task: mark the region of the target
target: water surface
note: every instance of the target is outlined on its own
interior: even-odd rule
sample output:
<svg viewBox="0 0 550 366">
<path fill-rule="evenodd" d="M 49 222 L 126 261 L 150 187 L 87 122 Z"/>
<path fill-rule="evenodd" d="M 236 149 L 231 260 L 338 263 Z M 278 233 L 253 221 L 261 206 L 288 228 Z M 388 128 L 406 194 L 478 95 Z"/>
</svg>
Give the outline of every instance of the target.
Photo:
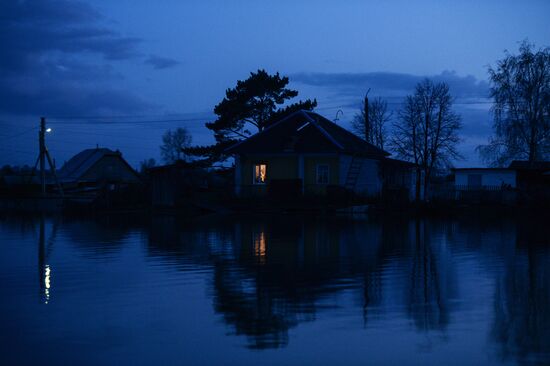
<svg viewBox="0 0 550 366">
<path fill-rule="evenodd" d="M 2 365 L 121 365 L 158 365 L 359 364 L 445 365 L 550 364 L 550 225 L 544 219 L 468 217 L 449 219 L 367 218 L 250 215 L 188 218 L 108 216 L 96 219 L 55 217 L 3 217 L 0 223 L 0 294 L 0 355 Z"/>
</svg>

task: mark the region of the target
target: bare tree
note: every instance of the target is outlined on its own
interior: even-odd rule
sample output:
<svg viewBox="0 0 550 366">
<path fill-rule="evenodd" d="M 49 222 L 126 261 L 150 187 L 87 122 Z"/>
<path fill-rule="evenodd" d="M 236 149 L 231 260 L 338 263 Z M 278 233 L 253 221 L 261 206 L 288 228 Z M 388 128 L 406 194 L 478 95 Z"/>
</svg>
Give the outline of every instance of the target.
<svg viewBox="0 0 550 366">
<path fill-rule="evenodd" d="M 142 174 L 144 174 L 148 171 L 147 170 L 156 166 L 156 162 L 155 159 L 151 158 L 147 159 L 145 159 L 140 162 L 139 172 Z"/>
<path fill-rule="evenodd" d="M 394 131 L 391 142 L 391 147 L 399 157 L 413 162 L 419 166 L 416 177 L 416 199 L 420 200 L 420 186 L 423 185 L 424 198 L 426 198 L 430 179 L 436 169 L 451 165 L 452 160 L 462 158 L 456 149 L 459 140 L 458 131 L 461 127 L 461 117 L 452 110 L 453 99 L 450 94 L 448 85 L 442 82 L 435 84 L 428 78 L 416 85 L 414 94 L 406 97 L 404 107 L 400 110 L 398 121 L 393 125 Z M 425 175 L 422 183 L 421 170 Z"/>
<path fill-rule="evenodd" d="M 526 159 L 531 162 L 549 157 L 550 153 L 550 48 L 535 50 L 533 45 L 524 40 L 519 49 L 520 55 L 512 55 L 506 52 L 505 58 L 497 62 L 496 69 L 489 68 L 489 73 L 491 84 L 491 96 L 494 100 L 493 112 L 494 112 L 493 136 L 489 138 L 488 144 L 479 146 L 478 151 L 483 159 L 490 164 L 496 166 L 502 166 L 514 159 Z"/>
<path fill-rule="evenodd" d="M 368 142 L 382 149 L 383 149 L 387 139 L 387 135 L 386 124 L 392 119 L 392 112 L 388 112 L 387 102 L 379 97 L 375 98 L 373 101 L 369 101 L 367 97 L 364 98 L 360 112 L 355 115 L 352 121 L 352 128 L 355 133 L 360 136 Z M 368 113 L 368 120 L 366 117 Z"/>
<path fill-rule="evenodd" d="M 163 143 L 160 148 L 163 161 L 167 163 L 172 163 L 178 160 L 186 160 L 188 156 L 184 153 L 183 149 L 189 147 L 192 141 L 192 137 L 185 128 L 178 128 L 174 131 L 170 130 L 166 131 L 162 138 Z"/>
</svg>

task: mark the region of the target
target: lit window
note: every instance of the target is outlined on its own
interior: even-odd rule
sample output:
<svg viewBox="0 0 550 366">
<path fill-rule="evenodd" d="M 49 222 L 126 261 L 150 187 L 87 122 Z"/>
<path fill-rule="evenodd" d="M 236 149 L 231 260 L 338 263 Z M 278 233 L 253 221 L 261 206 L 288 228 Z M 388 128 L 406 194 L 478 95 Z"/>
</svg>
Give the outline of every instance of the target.
<svg viewBox="0 0 550 366">
<path fill-rule="evenodd" d="M 317 165 L 316 176 L 316 183 L 319 184 L 328 184 L 329 182 L 329 166 L 325 164 L 321 165 Z"/>
<path fill-rule="evenodd" d="M 265 164 L 255 164 L 254 166 L 254 170 L 253 175 L 254 173 L 254 178 L 253 183 L 256 184 L 264 184 L 266 183 L 267 171 L 267 165 Z"/>
</svg>

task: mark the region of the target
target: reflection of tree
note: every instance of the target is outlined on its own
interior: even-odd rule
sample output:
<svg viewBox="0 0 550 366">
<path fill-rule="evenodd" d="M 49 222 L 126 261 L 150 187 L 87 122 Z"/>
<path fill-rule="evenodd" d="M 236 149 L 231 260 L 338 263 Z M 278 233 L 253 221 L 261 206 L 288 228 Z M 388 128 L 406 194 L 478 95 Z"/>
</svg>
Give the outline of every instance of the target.
<svg viewBox="0 0 550 366">
<path fill-rule="evenodd" d="M 444 263 L 441 249 L 434 249 L 430 240 L 423 237 L 436 234 L 427 231 L 422 224 L 412 231 L 408 220 L 362 221 L 338 218 L 274 217 L 246 217 L 232 219 L 207 218 L 187 222 L 168 217 L 154 218 L 149 249 L 150 255 L 165 259 L 183 270 L 201 265 L 211 268 L 213 273 L 213 300 L 215 309 L 235 332 L 246 337 L 250 348 L 272 348 L 287 345 L 289 330 L 301 322 L 314 320 L 319 309 L 329 309 L 335 304 L 334 297 L 344 291 L 352 291 L 360 298 L 365 322 L 373 314 L 383 308 L 382 301 L 389 301 L 392 307 L 402 305 L 402 298 L 391 297 L 392 291 L 384 299 L 387 284 L 384 280 L 387 262 L 398 262 L 406 267 L 403 275 L 414 278 L 408 286 L 405 307 L 419 328 L 423 330 L 440 329 L 447 324 L 449 315 L 448 297 L 454 280 L 448 263 Z"/>
<path fill-rule="evenodd" d="M 275 220 L 264 222 L 243 222 L 236 224 L 237 242 L 234 260 L 217 257 L 214 268 L 215 309 L 223 315 L 226 322 L 234 326 L 236 333 L 248 336 L 250 348 L 271 348 L 286 345 L 288 341 L 288 330 L 302 321 L 313 319 L 316 309 L 316 300 L 324 293 L 336 291 L 336 288 L 328 289 L 328 284 L 338 277 L 338 264 L 332 263 L 339 244 L 334 235 L 325 235 L 316 231 L 317 226 L 309 226 L 301 222 L 282 222 Z"/>
<path fill-rule="evenodd" d="M 226 322 L 234 326 L 237 334 L 244 334 L 250 339 L 250 348 L 272 348 L 288 344 L 288 330 L 297 324 L 296 311 L 275 296 L 268 289 L 258 288 L 230 264 L 223 261 L 217 261 L 214 269 L 215 307 L 216 311 L 222 314 Z"/>
<path fill-rule="evenodd" d="M 492 329 L 492 336 L 501 346 L 500 354 L 503 359 L 514 357 L 523 362 L 530 362 L 538 360 L 547 360 L 550 348 L 550 255 L 546 252 L 538 251 L 532 247 L 527 249 L 527 253 L 516 254 L 507 264 L 503 276 L 497 281 L 494 302 L 494 321 Z"/>
<path fill-rule="evenodd" d="M 449 286 L 442 281 L 445 277 L 439 272 L 444 271 L 450 271 L 450 263 L 442 264 L 438 258 L 432 242 L 432 236 L 427 231 L 427 224 L 423 221 L 417 220 L 414 225 L 414 231 L 412 263 L 410 277 L 411 283 L 408 290 L 408 299 L 409 313 L 418 329 L 424 330 L 439 329 L 446 327 L 449 321 L 448 295 Z"/>
</svg>

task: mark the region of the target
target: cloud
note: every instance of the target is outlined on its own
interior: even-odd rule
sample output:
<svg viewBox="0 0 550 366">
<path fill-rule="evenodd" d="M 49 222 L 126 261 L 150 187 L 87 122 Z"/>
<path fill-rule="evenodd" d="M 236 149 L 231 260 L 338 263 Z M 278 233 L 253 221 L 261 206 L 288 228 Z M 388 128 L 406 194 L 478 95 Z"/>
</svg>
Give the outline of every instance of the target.
<svg viewBox="0 0 550 366">
<path fill-rule="evenodd" d="M 135 111 L 147 109 L 152 106 L 130 93 L 116 86 L 116 82 L 123 77 L 112 70 L 111 62 L 136 59 L 142 56 L 139 50 L 141 40 L 134 37 L 124 37 L 103 25 L 104 18 L 91 6 L 80 1 L 58 0 L 17 1 L 7 0 L 0 3 L 0 43 L 3 49 L 0 59 L 0 113 L 11 114 L 65 114 L 69 111 L 73 113 L 113 113 Z"/>
<path fill-rule="evenodd" d="M 158 56 L 154 55 L 150 55 L 145 61 L 146 64 L 153 66 L 157 70 L 170 68 L 179 65 L 180 63 L 179 61 L 172 59 Z"/>
<path fill-rule="evenodd" d="M 416 84 L 427 77 L 439 82 L 442 81 L 448 83 L 454 96 L 460 98 L 486 98 L 488 95 L 488 85 L 486 81 L 478 80 L 472 76 L 459 76 L 455 72 L 445 71 L 439 74 L 428 76 L 424 76 L 401 73 L 381 72 L 359 73 L 298 73 L 290 75 L 290 79 L 295 82 L 317 87 L 331 88 L 334 93 L 344 97 L 348 96 L 361 97 L 370 87 L 373 94 L 390 98 L 393 97 L 402 97 L 412 92 Z"/>
</svg>

